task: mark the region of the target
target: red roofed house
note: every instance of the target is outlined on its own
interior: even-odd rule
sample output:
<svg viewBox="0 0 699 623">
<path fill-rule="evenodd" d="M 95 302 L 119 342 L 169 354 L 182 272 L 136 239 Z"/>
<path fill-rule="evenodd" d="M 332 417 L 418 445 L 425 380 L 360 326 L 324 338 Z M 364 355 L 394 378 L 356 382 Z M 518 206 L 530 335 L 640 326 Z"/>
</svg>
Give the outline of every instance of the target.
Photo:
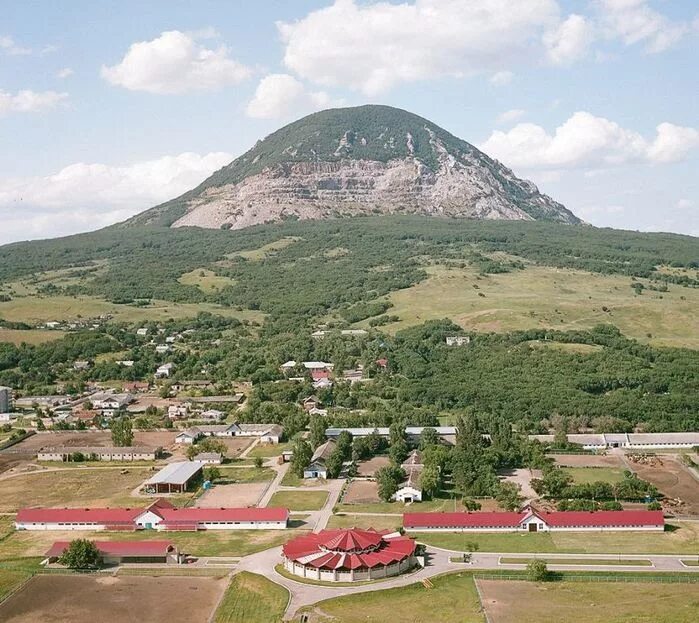
<svg viewBox="0 0 699 623">
<path fill-rule="evenodd" d="M 128 563 L 153 563 L 176 564 L 181 561 L 174 543 L 167 541 L 95 541 L 94 544 L 99 551 L 102 564 L 106 565 Z M 56 562 L 70 545 L 70 541 L 59 541 L 54 543 L 45 555 L 49 563 Z"/>
<path fill-rule="evenodd" d="M 465 512 L 443 513 L 405 513 L 403 517 L 404 530 L 452 532 L 456 531 L 505 532 L 593 531 L 664 531 L 664 517 L 662 511 L 585 511 L 541 512 L 527 507 L 521 512 Z"/>
<path fill-rule="evenodd" d="M 302 577 L 331 582 L 348 582 L 370 580 L 398 575 L 414 567 L 417 561 L 414 554 L 416 546 L 414 540 L 397 532 L 353 528 L 351 529 L 332 529 L 300 536 L 286 543 L 282 549 L 285 570 Z"/>
<path fill-rule="evenodd" d="M 317 381 L 321 379 L 330 379 L 330 371 L 326 369 L 311 369 L 310 373 L 313 380 Z"/>
<path fill-rule="evenodd" d="M 21 509 L 16 516 L 15 525 L 18 530 L 125 530 L 132 531 L 145 529 L 191 531 L 218 529 L 228 530 L 235 529 L 286 529 L 288 524 L 289 511 L 285 508 L 176 508 L 166 500 L 158 500 L 144 509 L 85 509 L 29 508 Z"/>
</svg>

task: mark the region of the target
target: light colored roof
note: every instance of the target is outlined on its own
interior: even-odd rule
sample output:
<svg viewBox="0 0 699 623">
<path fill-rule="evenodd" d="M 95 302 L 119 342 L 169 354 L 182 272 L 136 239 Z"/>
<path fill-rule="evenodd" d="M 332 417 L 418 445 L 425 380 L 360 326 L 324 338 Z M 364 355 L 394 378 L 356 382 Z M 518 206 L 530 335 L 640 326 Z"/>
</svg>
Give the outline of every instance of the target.
<svg viewBox="0 0 699 623">
<path fill-rule="evenodd" d="M 78 446 L 57 446 L 53 447 L 42 447 L 38 453 L 60 453 L 64 454 L 68 453 L 97 454 L 134 454 L 155 453 L 156 449 L 149 447 L 142 446 L 116 447 L 79 446 Z"/>
<path fill-rule="evenodd" d="M 332 453 L 336 446 L 336 442 L 331 439 L 317 447 L 313 454 L 311 461 L 313 463 L 319 461 L 326 461 Z"/>
<path fill-rule="evenodd" d="M 202 469 L 201 463 L 195 462 L 175 462 L 167 465 L 156 474 L 146 481 L 146 484 L 171 484 L 184 485 Z"/>
<path fill-rule="evenodd" d="M 340 427 L 326 428 L 326 436 L 331 437 L 337 436 L 343 431 L 348 431 L 354 436 L 360 437 L 368 435 L 374 432 L 382 436 L 389 436 L 389 427 L 344 428 Z M 451 436 L 457 434 L 457 428 L 453 426 L 438 426 L 434 427 L 408 426 L 405 432 L 410 435 L 420 435 L 425 428 L 434 428 L 439 436 Z"/>
<path fill-rule="evenodd" d="M 222 454 L 217 452 L 205 452 L 197 454 L 194 458 L 194 461 L 213 460 L 222 460 Z"/>
<path fill-rule="evenodd" d="M 628 433 L 629 443 L 633 445 L 642 444 L 686 444 L 699 445 L 699 432 L 675 432 L 671 433 Z"/>
</svg>

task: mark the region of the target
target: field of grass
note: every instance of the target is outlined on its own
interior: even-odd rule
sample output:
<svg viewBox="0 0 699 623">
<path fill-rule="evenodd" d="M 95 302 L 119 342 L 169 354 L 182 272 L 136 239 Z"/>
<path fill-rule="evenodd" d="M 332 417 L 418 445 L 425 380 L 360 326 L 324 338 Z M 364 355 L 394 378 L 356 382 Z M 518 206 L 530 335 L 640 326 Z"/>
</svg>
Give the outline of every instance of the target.
<svg viewBox="0 0 699 623">
<path fill-rule="evenodd" d="M 12 569 L 6 569 L 0 568 L 0 603 L 4 600 L 7 595 L 31 576 L 32 575 L 28 572 Z"/>
<path fill-rule="evenodd" d="M 219 482 L 225 481 L 229 483 L 247 483 L 271 481 L 274 477 L 274 473 L 270 468 L 264 467 L 261 468 L 251 467 L 227 466 L 217 466 L 221 474 L 221 481 L 215 481 Z"/>
<path fill-rule="evenodd" d="M 435 499 L 428 500 L 408 506 L 401 502 L 383 502 L 360 504 L 339 504 L 337 508 L 337 512 L 352 513 L 379 513 L 402 514 L 406 512 L 452 512 L 464 510 L 460 500 L 452 499 Z"/>
<path fill-rule="evenodd" d="M 348 528 L 352 527 L 363 528 L 373 528 L 379 530 L 387 529 L 396 530 L 402 527 L 402 517 L 398 516 L 384 515 L 356 515 L 355 514 L 336 514 L 331 516 L 327 525 L 328 528 Z"/>
<path fill-rule="evenodd" d="M 226 287 L 234 284 L 234 280 L 224 276 L 218 275 L 212 271 L 207 269 L 196 269 L 180 276 L 178 282 L 184 285 L 192 285 L 197 287 L 204 292 L 208 293 L 220 291 Z"/>
<path fill-rule="evenodd" d="M 283 451 L 287 449 L 290 445 L 289 443 L 284 443 L 280 444 L 259 444 L 252 449 L 248 455 L 250 457 L 258 457 L 267 458 L 280 456 Z"/>
<path fill-rule="evenodd" d="M 638 554 L 689 554 L 699 551 L 699 524 L 691 522 L 674 522 L 664 533 L 639 532 L 597 533 L 592 538 L 590 534 L 569 532 L 525 534 L 507 533 L 502 534 L 490 533 L 429 533 L 409 532 L 410 535 L 427 544 L 463 552 L 467 542 L 478 542 L 480 552 L 520 553 L 598 553 L 613 554 L 617 553 Z"/>
<path fill-rule="evenodd" d="M 251 261 L 259 261 L 276 252 L 289 246 L 300 239 L 300 238 L 289 236 L 262 246 L 256 249 L 243 251 L 233 254 L 233 257 L 238 256 Z"/>
<path fill-rule="evenodd" d="M 471 575 L 458 573 L 438 577 L 431 580 L 433 587 L 429 588 L 420 583 L 411 584 L 404 587 L 368 592 L 325 600 L 301 610 L 295 621 L 300 621 L 303 614 L 308 614 L 308 623 L 328 623 L 338 621 L 345 623 L 384 623 L 388 621 L 399 621 L 403 623 L 421 623 L 425 621 L 445 622 L 454 621 L 461 623 L 482 623 L 485 619 L 481 613 L 478 595 Z"/>
<path fill-rule="evenodd" d="M 577 621 L 588 623 L 694 623 L 699 617 L 699 584 L 678 584 L 579 582 L 534 583 L 522 581 L 478 580 L 485 607 L 493 623 L 573 623 Z"/>
<path fill-rule="evenodd" d="M 175 543 L 179 550 L 194 556 L 225 556 L 234 557 L 243 556 L 280 545 L 304 532 L 296 529 L 281 530 L 215 530 L 196 532 L 169 532 L 163 537 L 161 533 L 146 530 L 137 532 L 79 532 L 80 538 L 107 540 L 150 540 L 160 538 L 165 538 Z M 46 531 L 16 531 L 0 542 L 0 559 L 18 558 L 43 555 L 56 540 L 70 540 L 77 537 L 75 532 Z"/>
<path fill-rule="evenodd" d="M 575 484 L 585 484 L 600 481 L 611 483 L 616 483 L 622 481 L 624 477 L 623 470 L 621 469 L 594 467 L 589 468 L 585 467 L 568 467 L 562 468 L 564 472 L 570 474 L 573 478 Z"/>
<path fill-rule="evenodd" d="M 597 565 L 620 566 L 652 566 L 651 560 L 631 559 L 586 559 L 582 558 L 578 559 L 572 558 L 541 558 L 501 557 L 498 561 L 502 564 L 518 564 L 525 565 L 535 560 L 544 560 L 547 564 L 556 565 Z"/>
<path fill-rule="evenodd" d="M 14 512 L 23 506 L 118 506 L 122 505 L 127 506 L 144 505 L 144 500 L 129 496 L 131 491 L 153 474 L 150 470 L 130 467 L 125 474 L 113 469 L 69 469 L 58 471 L 42 471 L 0 480 L 0 512 Z"/>
<path fill-rule="evenodd" d="M 329 494 L 325 491 L 278 491 L 271 496 L 268 506 L 273 507 L 283 507 L 287 508 L 291 511 L 307 511 L 320 510 L 326 503 Z"/>
<path fill-rule="evenodd" d="M 233 577 L 217 610 L 214 619 L 215 623 L 273 623 L 281 621 L 288 602 L 289 595 L 286 589 L 260 575 L 246 572 L 242 572 Z"/>
<path fill-rule="evenodd" d="M 552 341 L 530 340 L 528 343 L 531 348 L 542 349 L 550 349 L 563 351 L 571 353 L 588 354 L 600 351 L 603 349 L 601 346 L 592 344 L 570 343 Z"/>
<path fill-rule="evenodd" d="M 19 321 L 31 324 L 55 320 L 64 321 L 95 317 L 105 314 L 111 314 L 116 321 L 128 322 L 151 321 L 196 317 L 199 312 L 206 312 L 227 317 L 234 317 L 243 320 L 261 321 L 265 316 L 262 312 L 246 310 L 241 311 L 209 303 L 178 303 L 154 300 L 151 305 L 144 307 L 114 304 L 97 297 L 79 296 L 75 297 L 63 296 L 45 296 L 35 295 L 15 298 L 11 301 L 0 303 L 0 317 L 10 321 Z"/>
<path fill-rule="evenodd" d="M 0 343 L 5 342 L 11 343 L 17 345 L 24 343 L 34 345 L 56 340 L 64 336 L 64 333 L 60 331 L 42 330 L 38 329 L 34 330 L 6 329 L 0 328 Z"/>
<path fill-rule="evenodd" d="M 646 291 L 639 296 L 634 293 L 628 277 L 535 266 L 509 273 L 481 276 L 473 269 L 449 268 L 441 265 L 427 268 L 430 278 L 412 287 L 392 293 L 387 298 L 395 305 L 389 312 L 400 317 L 400 322 L 386 325 L 385 329 L 392 332 L 433 319 L 448 317 L 467 329 L 481 331 L 508 331 L 535 328 L 550 328 L 562 330 L 589 328 L 600 323 L 614 323 L 625 335 L 657 345 L 669 345 L 699 348 L 699 315 L 693 312 L 699 305 L 699 290 L 670 285 L 668 292 L 661 293 Z"/>
</svg>

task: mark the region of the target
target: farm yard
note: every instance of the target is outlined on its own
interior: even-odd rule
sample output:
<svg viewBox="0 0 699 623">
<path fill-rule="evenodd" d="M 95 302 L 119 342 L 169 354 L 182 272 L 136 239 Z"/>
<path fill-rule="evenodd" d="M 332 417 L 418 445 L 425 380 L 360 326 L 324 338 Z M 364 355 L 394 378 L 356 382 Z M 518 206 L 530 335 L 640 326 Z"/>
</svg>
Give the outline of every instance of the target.
<svg viewBox="0 0 699 623">
<path fill-rule="evenodd" d="M 283 507 L 287 508 L 291 511 L 307 511 L 320 510 L 325 504 L 328 498 L 328 493 L 325 491 L 294 491 L 282 490 L 273 494 L 268 504 L 271 507 Z"/>
<path fill-rule="evenodd" d="M 621 458 L 618 454 L 558 454 L 552 453 L 547 456 L 552 458 L 558 466 L 564 467 L 593 468 L 607 468 L 624 470 L 625 466 Z"/>
<path fill-rule="evenodd" d="M 208 577 L 138 576 L 121 576 L 37 575 L 16 593 L 0 605 L 0 620 L 6 623 L 38 623 L 48 621 L 70 621 L 74 623 L 91 623 L 105 619 L 106 612 L 109 623 L 131 623 L 135 620 L 181 623 L 206 620 L 207 615 L 202 618 L 202 614 L 212 612 L 226 585 L 226 580 Z"/>
<path fill-rule="evenodd" d="M 483 606 L 492 623 L 538 623 L 543 620 L 549 623 L 694 623 L 699 617 L 699 584 L 669 584 L 613 582 L 567 582 L 537 583 L 522 581 L 476 580 L 481 593 Z"/>
<path fill-rule="evenodd" d="M 687 468 L 680 461 L 676 455 L 655 455 L 650 463 L 630 462 L 630 467 L 639 477 L 652 483 L 668 498 L 672 500 L 679 499 L 683 503 L 677 506 L 677 512 L 683 515 L 688 514 L 699 515 L 699 480 L 694 478 Z"/>
<path fill-rule="evenodd" d="M 357 464 L 357 471 L 359 476 L 364 477 L 373 477 L 378 469 L 379 469 L 390 464 L 390 460 L 388 456 L 379 455 L 367 460 L 359 461 Z"/>
<path fill-rule="evenodd" d="M 215 614 L 214 623 L 277 623 L 281 621 L 288 601 L 288 591 L 260 575 L 243 572 L 234 576 Z"/>
<path fill-rule="evenodd" d="M 360 504 L 366 504 L 381 503 L 378 494 L 378 485 L 375 481 L 361 480 L 353 480 L 349 485 L 343 498 L 343 505 Z"/>
<path fill-rule="evenodd" d="M 11 447 L 11 454 L 19 453 L 34 454 L 43 447 L 52 446 L 94 446 L 103 447 L 112 445 L 111 435 L 109 431 L 53 431 L 38 433 Z M 177 432 L 159 431 L 143 431 L 135 430 L 133 445 L 141 445 L 151 447 L 161 447 L 165 448 L 173 444 Z M 6 451 L 0 455 L 10 453 Z"/>
<path fill-rule="evenodd" d="M 599 467 L 567 467 L 562 470 L 572 477 L 575 484 L 585 484 L 600 481 L 614 484 L 623 480 L 624 474 L 622 469 Z"/>
<path fill-rule="evenodd" d="M 205 508 L 242 507 L 255 506 L 267 487 L 267 482 L 251 482 L 249 483 L 225 484 L 217 484 L 195 500 L 194 506 Z"/>
</svg>

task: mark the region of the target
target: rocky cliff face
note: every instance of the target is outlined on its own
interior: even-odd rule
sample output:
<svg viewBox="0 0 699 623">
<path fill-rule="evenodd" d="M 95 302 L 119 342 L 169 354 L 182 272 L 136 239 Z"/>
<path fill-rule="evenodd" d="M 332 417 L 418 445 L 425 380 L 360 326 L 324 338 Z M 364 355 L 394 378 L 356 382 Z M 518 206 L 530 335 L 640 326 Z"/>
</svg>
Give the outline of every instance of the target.
<svg viewBox="0 0 699 623">
<path fill-rule="evenodd" d="M 234 162 L 217 172 L 197 188 L 177 199 L 152 209 L 132 219 L 132 223 L 160 223 L 175 227 L 190 226 L 239 229 L 252 225 L 292 218 L 319 219 L 385 213 L 411 213 L 468 218 L 517 220 L 547 220 L 571 223 L 581 222 L 569 210 L 549 197 L 540 193 L 534 184 L 517 178 L 510 170 L 473 147 L 420 117 L 392 108 L 377 106 L 325 111 L 300 120 L 272 134 Z"/>
</svg>

